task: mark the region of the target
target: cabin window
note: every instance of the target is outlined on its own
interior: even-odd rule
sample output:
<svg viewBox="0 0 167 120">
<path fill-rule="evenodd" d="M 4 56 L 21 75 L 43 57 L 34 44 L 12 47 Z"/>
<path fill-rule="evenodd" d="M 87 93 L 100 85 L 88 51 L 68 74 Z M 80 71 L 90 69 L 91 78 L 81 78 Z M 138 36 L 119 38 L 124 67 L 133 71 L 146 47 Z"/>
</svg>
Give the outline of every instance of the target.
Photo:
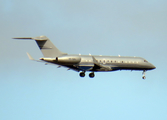
<svg viewBox="0 0 167 120">
<path fill-rule="evenodd" d="M 123 61 L 122 62 L 123 64 Z"/>
<path fill-rule="evenodd" d="M 109 62 L 109 60 L 106 61 Z"/>
<path fill-rule="evenodd" d="M 112 64 L 112 59 L 111 62 Z"/>
<path fill-rule="evenodd" d="M 116 61 L 115 62 L 116 64 Z"/>
<path fill-rule="evenodd" d="M 101 60 L 100 61 L 101 63 Z"/>
</svg>

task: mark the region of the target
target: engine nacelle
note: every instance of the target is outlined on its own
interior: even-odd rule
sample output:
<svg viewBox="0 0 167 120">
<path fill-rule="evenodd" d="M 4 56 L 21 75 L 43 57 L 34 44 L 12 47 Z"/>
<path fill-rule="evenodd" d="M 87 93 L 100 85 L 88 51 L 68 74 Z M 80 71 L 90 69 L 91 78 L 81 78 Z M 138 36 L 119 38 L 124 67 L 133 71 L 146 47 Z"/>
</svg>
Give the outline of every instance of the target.
<svg viewBox="0 0 167 120">
<path fill-rule="evenodd" d="M 63 64 L 76 64 L 80 62 L 81 60 L 82 59 L 78 56 L 63 56 L 59 57 L 56 57 L 56 58 L 55 62 Z"/>
<path fill-rule="evenodd" d="M 49 62 L 53 62 L 57 59 L 55 58 L 41 58 L 39 59 L 45 61 Z"/>
</svg>

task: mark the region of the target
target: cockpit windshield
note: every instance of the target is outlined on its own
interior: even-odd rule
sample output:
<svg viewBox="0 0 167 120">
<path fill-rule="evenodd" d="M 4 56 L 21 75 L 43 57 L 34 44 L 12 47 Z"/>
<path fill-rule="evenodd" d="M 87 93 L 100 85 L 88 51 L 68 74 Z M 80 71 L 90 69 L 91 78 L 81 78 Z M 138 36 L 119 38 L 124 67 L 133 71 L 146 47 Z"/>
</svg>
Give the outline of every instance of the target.
<svg viewBox="0 0 167 120">
<path fill-rule="evenodd" d="M 144 60 L 144 62 L 149 62 L 146 60 Z"/>
</svg>

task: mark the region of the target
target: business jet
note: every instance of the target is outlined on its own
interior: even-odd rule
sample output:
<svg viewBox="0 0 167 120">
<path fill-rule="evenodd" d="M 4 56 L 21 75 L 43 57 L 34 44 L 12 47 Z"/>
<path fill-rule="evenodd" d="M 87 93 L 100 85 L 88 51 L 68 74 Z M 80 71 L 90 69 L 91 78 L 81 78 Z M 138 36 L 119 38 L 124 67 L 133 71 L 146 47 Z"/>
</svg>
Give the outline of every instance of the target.
<svg viewBox="0 0 167 120">
<path fill-rule="evenodd" d="M 146 71 L 155 69 L 156 67 L 145 59 L 140 57 L 136 57 L 118 56 L 110 56 L 94 55 L 88 54 L 90 55 L 70 55 L 66 53 L 61 52 L 58 48 L 54 46 L 52 42 L 45 36 L 41 36 L 37 37 L 22 37 L 12 38 L 15 39 L 26 39 L 35 40 L 44 57 L 43 57 L 38 60 L 33 59 L 31 55 L 28 52 L 27 54 L 30 60 L 45 62 L 47 64 L 55 64 L 59 66 L 57 67 L 67 67 L 69 71 L 70 69 L 75 71 L 79 72 L 80 77 L 85 77 L 85 72 L 90 71 L 89 76 L 90 78 L 94 78 L 95 74 L 95 72 L 105 72 L 109 71 L 128 70 L 134 70 L 143 71 L 142 74 L 143 74 L 142 78 L 145 79 L 146 79 L 145 73 Z"/>
</svg>

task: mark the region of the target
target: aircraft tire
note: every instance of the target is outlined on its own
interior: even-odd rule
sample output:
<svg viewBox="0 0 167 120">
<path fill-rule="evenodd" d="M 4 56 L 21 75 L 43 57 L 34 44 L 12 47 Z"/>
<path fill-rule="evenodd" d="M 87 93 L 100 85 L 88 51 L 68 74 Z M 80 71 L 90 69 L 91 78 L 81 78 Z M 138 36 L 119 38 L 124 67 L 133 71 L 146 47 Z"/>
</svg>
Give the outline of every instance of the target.
<svg viewBox="0 0 167 120">
<path fill-rule="evenodd" d="M 147 78 L 144 76 L 141 78 L 145 80 Z"/>
<path fill-rule="evenodd" d="M 80 74 L 80 77 L 85 77 L 85 73 L 84 72 L 80 72 L 79 76 Z"/>
<path fill-rule="evenodd" d="M 90 73 L 89 76 L 90 78 L 94 78 L 95 74 L 94 73 Z"/>
</svg>

